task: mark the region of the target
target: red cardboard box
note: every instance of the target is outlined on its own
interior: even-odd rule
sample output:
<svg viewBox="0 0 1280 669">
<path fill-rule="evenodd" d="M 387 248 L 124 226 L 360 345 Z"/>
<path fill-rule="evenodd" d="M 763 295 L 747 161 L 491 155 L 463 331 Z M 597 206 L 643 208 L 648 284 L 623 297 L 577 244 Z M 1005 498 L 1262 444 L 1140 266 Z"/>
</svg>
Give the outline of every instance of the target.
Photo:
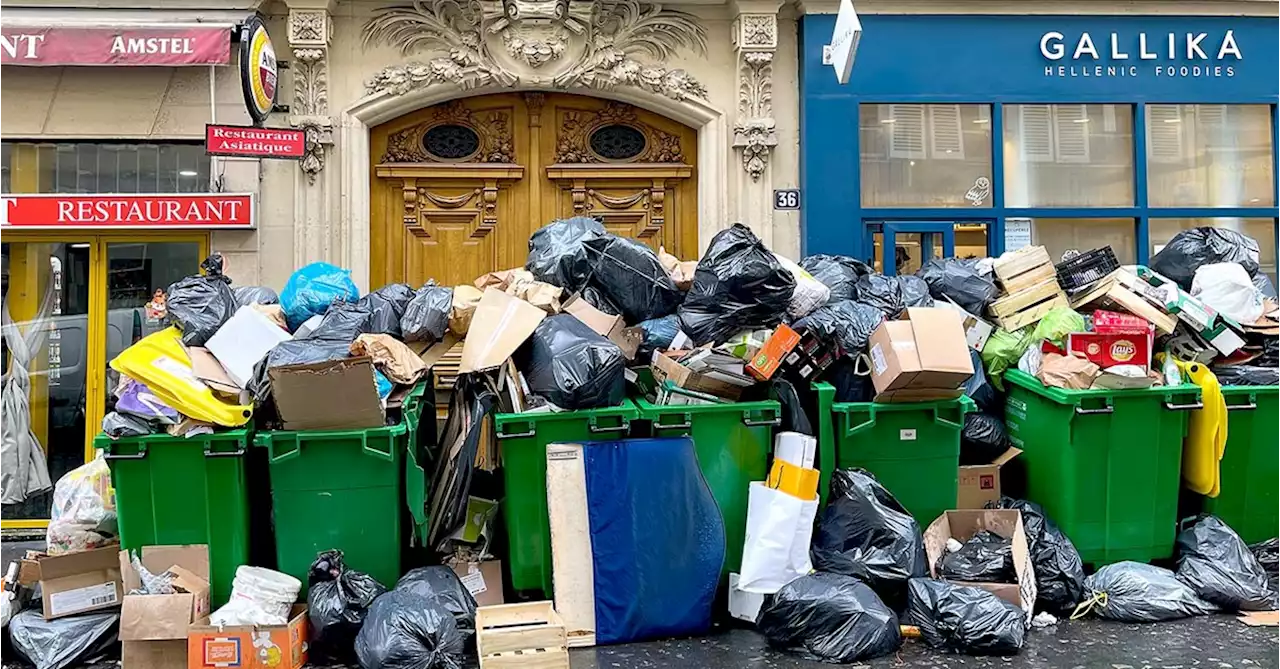
<svg viewBox="0 0 1280 669">
<path fill-rule="evenodd" d="M 1107 334 L 1096 332 L 1072 333 L 1067 336 L 1067 348 L 1069 353 L 1081 353 L 1088 359 L 1104 369 L 1116 365 L 1140 365 L 1146 369 L 1150 368 L 1153 343 L 1151 331 L 1140 334 Z"/>
<path fill-rule="evenodd" d="M 781 365 L 784 359 L 800 342 L 801 336 L 785 324 L 780 324 L 758 352 L 748 363 L 745 368 L 748 373 L 758 380 L 765 381 L 771 378 Z"/>
<path fill-rule="evenodd" d="M 1154 330 L 1153 324 L 1143 318 L 1128 314 L 1103 310 L 1095 310 L 1093 316 L 1094 332 L 1105 334 L 1121 334 L 1136 335 L 1150 333 Z"/>
</svg>

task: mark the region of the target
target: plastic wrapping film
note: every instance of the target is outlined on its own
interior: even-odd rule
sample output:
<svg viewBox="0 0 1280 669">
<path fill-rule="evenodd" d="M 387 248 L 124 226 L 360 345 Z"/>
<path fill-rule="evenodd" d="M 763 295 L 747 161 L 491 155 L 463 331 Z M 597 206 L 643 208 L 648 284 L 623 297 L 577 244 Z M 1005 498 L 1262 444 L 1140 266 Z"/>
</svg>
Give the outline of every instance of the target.
<svg viewBox="0 0 1280 669">
<path fill-rule="evenodd" d="M 714 602 L 725 556 L 725 530 L 722 516 L 699 467 L 692 440 L 686 437 L 667 439 L 633 439 L 614 442 L 597 442 L 584 449 L 587 499 L 594 572 L 596 643 L 605 644 L 705 634 L 710 629 Z"/>
</svg>

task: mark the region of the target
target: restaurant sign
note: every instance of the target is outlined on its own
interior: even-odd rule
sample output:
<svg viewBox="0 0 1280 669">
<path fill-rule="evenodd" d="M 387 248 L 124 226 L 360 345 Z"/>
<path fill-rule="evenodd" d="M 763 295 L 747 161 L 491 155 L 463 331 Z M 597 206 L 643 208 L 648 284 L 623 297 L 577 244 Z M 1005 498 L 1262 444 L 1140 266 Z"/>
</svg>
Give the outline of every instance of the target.
<svg viewBox="0 0 1280 669">
<path fill-rule="evenodd" d="M 205 147 L 207 155 L 237 157 L 299 159 L 306 154 L 306 133 L 302 130 L 207 124 L 206 129 Z"/>
<path fill-rule="evenodd" d="M 230 63 L 231 26 L 181 24 L 165 25 L 157 24 L 129 26 L 46 26 L 7 24 L 0 28 L 0 64 L 22 66 L 173 66 L 226 65 Z"/>
<path fill-rule="evenodd" d="M 66 195 L 62 194 L 6 195 L 0 198 L 0 229 L 251 229 L 255 228 L 254 196 L 250 194 L 203 193 L 199 194 L 154 194 Z"/>
</svg>

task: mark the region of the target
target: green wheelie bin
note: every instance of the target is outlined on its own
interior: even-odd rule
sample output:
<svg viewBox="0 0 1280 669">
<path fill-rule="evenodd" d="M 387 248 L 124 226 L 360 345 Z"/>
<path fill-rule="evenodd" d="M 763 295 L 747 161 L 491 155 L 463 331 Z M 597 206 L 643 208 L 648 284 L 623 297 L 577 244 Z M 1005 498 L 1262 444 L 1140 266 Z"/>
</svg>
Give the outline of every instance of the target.
<svg viewBox="0 0 1280 669">
<path fill-rule="evenodd" d="M 1277 445 L 1280 420 L 1280 386 L 1225 386 L 1222 391 L 1228 410 L 1228 436 L 1225 450 L 1220 464 L 1221 482 L 1219 495 L 1215 498 L 1203 498 L 1203 510 L 1216 515 L 1230 526 L 1249 544 L 1276 537 L 1280 523 L 1280 449 Z"/>
</svg>

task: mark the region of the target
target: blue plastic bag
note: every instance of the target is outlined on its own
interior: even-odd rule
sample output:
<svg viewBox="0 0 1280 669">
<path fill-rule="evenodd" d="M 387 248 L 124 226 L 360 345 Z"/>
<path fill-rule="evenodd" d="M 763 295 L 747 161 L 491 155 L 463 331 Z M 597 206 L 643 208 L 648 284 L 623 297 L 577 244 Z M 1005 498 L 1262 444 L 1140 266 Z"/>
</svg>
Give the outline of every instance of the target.
<svg viewBox="0 0 1280 669">
<path fill-rule="evenodd" d="M 331 303 L 339 300 L 354 302 L 360 298 L 358 289 L 350 277 L 349 271 L 324 262 L 315 262 L 298 269 L 291 275 L 280 296 L 280 300 L 290 331 L 296 330 L 301 324 L 314 315 L 324 313 Z"/>
</svg>

